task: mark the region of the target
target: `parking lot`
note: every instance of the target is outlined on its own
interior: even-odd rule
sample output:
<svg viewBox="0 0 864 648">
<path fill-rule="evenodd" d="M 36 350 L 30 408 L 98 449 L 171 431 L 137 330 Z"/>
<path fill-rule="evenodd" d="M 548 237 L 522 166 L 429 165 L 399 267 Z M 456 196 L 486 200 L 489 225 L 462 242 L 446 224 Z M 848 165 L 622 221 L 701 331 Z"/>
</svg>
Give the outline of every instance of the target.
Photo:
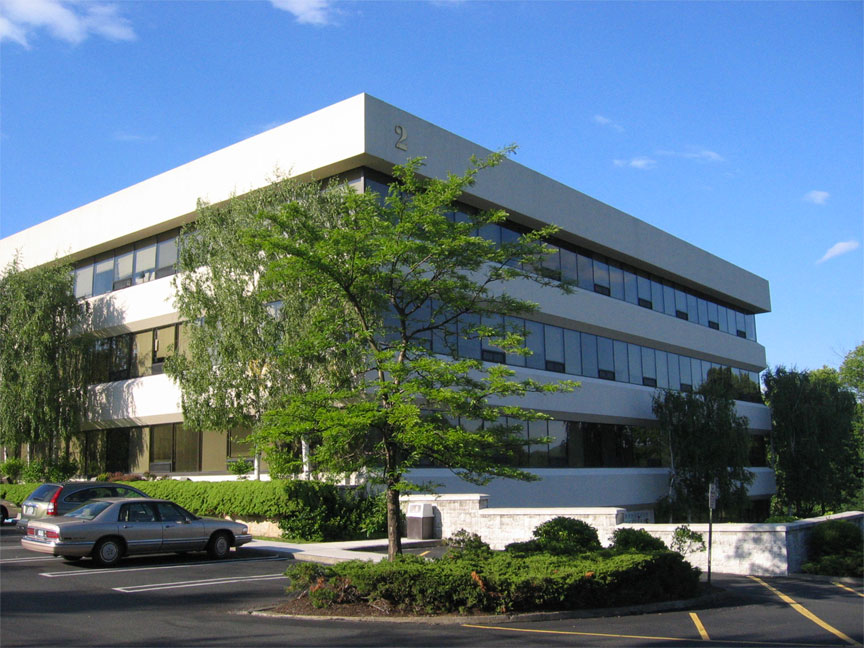
<svg viewBox="0 0 864 648">
<path fill-rule="evenodd" d="M 760 579 L 715 575 L 715 583 L 730 593 L 721 607 L 629 616 L 530 622 L 494 622 L 466 619 L 446 625 L 272 618 L 247 615 L 248 610 L 272 606 L 284 598 L 286 555 L 252 546 L 233 551 L 228 560 L 212 561 L 203 554 L 149 556 L 123 560 L 117 568 L 99 569 L 88 560 L 73 564 L 20 549 L 18 533 L 9 526 L 0 530 L 0 643 L 4 646 L 230 646 L 339 645 L 474 646 L 493 642 L 502 645 L 596 646 L 723 645 L 758 646 L 848 646 L 862 643 L 862 589 L 860 583 L 813 582 L 795 579 Z"/>
</svg>

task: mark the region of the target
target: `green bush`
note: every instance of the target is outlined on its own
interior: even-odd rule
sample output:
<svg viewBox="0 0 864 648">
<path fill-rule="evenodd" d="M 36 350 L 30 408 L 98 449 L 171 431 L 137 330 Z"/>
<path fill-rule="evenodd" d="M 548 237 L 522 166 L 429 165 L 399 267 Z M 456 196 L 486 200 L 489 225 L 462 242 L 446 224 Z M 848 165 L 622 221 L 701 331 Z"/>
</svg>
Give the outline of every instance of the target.
<svg viewBox="0 0 864 648">
<path fill-rule="evenodd" d="M 25 462 L 19 458 L 12 457 L 0 463 L 0 475 L 7 477 L 11 483 L 17 482 L 25 467 Z"/>
<path fill-rule="evenodd" d="M 861 578 L 864 574 L 864 556 L 860 553 L 856 554 L 851 552 L 846 555 L 828 555 L 802 565 L 801 571 L 805 573 L 828 576 L 849 577 L 854 577 Z"/>
<path fill-rule="evenodd" d="M 534 539 L 529 541 L 509 544 L 505 549 L 515 555 L 527 555 L 532 553 L 543 552 L 558 555 L 573 555 L 587 552 L 596 551 L 602 548 L 596 530 L 589 524 L 581 520 L 559 516 L 544 523 L 535 528 L 533 533 Z"/>
<path fill-rule="evenodd" d="M 250 461 L 246 459 L 240 459 L 228 465 L 229 472 L 241 479 L 245 478 L 245 476 L 252 472 L 254 468 L 254 464 Z"/>
<path fill-rule="evenodd" d="M 681 525 L 675 529 L 671 543 L 671 549 L 680 554 L 685 554 L 705 551 L 706 547 L 702 533 L 694 531 L 687 525 Z"/>
<path fill-rule="evenodd" d="M 29 483 L 25 482 L 18 484 L 0 484 L 0 498 L 14 503 L 19 507 L 27 496 L 35 490 L 41 484 L 37 483 Z"/>
<path fill-rule="evenodd" d="M 864 542 L 861 529 L 853 523 L 846 520 L 828 520 L 817 525 L 812 529 L 808 541 L 808 556 L 810 560 L 816 560 L 824 556 L 843 555 L 852 552 L 861 553 Z"/>
<path fill-rule="evenodd" d="M 782 524 L 787 523 L 797 522 L 800 518 L 792 515 L 779 514 L 781 515 L 773 515 L 765 519 L 764 523 Z"/>
<path fill-rule="evenodd" d="M 66 458 L 67 459 L 49 460 L 37 459 L 29 462 L 25 468 L 21 471 L 21 478 L 26 482 L 58 482 L 68 480 L 76 474 L 78 469 L 77 463 L 73 460 Z"/>
<path fill-rule="evenodd" d="M 632 604 L 694 596 L 698 590 L 699 570 L 691 566 L 678 554 L 669 551 L 646 554 L 635 553 L 612 555 L 607 552 L 567 556 L 538 553 L 523 557 L 505 552 L 490 552 L 485 559 L 472 563 L 444 558 L 429 561 L 416 556 L 400 556 L 396 560 L 373 563 L 354 561 L 314 569 L 291 567 L 286 573 L 292 581 L 289 590 L 296 594 L 308 594 L 314 604 L 323 606 L 360 601 L 370 602 L 384 601 L 398 610 L 420 614 L 480 612 L 515 612 L 537 610 L 559 610 Z"/>
<path fill-rule="evenodd" d="M 614 531 L 612 537 L 613 541 L 612 545 L 612 549 L 620 552 L 631 551 L 643 552 L 662 551 L 668 551 L 668 548 L 662 540 L 653 536 L 644 529 L 619 528 Z"/>
</svg>

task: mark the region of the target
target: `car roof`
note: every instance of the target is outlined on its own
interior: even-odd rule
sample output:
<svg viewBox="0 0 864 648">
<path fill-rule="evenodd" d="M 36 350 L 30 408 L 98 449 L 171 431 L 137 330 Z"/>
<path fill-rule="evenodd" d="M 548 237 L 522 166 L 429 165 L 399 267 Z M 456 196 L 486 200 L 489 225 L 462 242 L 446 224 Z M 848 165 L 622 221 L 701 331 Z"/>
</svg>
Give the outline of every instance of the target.
<svg viewBox="0 0 864 648">
<path fill-rule="evenodd" d="M 168 500 L 146 497 L 97 497 L 87 501 L 102 501 L 114 503 L 117 502 L 129 503 L 142 502 L 151 503 L 168 502 Z"/>
</svg>

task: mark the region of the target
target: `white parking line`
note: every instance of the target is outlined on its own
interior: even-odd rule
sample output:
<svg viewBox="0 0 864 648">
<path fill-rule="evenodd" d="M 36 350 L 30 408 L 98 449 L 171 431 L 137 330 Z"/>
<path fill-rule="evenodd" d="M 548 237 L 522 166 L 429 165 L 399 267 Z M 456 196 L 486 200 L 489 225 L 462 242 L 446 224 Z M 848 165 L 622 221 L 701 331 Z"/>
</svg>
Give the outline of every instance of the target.
<svg viewBox="0 0 864 648">
<path fill-rule="evenodd" d="M 203 561 L 178 565 L 172 565 L 130 568 L 94 569 L 72 571 L 52 572 L 41 573 L 38 575 L 51 578 L 73 577 L 87 575 L 101 575 L 115 573 L 123 573 L 137 571 L 143 571 L 173 569 L 187 568 L 210 564 L 224 564 L 238 562 L 246 562 L 269 561 L 287 559 L 277 555 L 260 558 L 249 558 L 226 560 Z"/>
<path fill-rule="evenodd" d="M 287 579 L 284 573 L 244 577 L 229 577 L 189 581 L 185 581 L 112 588 L 116 591 L 127 593 L 132 593 L 156 591 L 161 590 L 219 585 L 243 582 Z"/>
<path fill-rule="evenodd" d="M 27 562 L 44 561 L 50 561 L 57 560 L 53 557 L 26 557 L 24 558 L 20 558 L 0 559 L 0 565 L 4 564 L 13 563 Z"/>
</svg>

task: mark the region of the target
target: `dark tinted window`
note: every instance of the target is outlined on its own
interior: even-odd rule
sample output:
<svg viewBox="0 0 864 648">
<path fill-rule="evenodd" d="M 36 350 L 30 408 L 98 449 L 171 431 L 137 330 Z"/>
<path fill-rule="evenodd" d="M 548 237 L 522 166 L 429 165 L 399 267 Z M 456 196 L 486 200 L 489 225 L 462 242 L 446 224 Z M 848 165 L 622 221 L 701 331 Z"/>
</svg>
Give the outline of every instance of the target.
<svg viewBox="0 0 864 648">
<path fill-rule="evenodd" d="M 27 500 L 40 501 L 49 501 L 60 488 L 58 485 L 44 484 L 40 486 L 27 497 Z"/>
</svg>

